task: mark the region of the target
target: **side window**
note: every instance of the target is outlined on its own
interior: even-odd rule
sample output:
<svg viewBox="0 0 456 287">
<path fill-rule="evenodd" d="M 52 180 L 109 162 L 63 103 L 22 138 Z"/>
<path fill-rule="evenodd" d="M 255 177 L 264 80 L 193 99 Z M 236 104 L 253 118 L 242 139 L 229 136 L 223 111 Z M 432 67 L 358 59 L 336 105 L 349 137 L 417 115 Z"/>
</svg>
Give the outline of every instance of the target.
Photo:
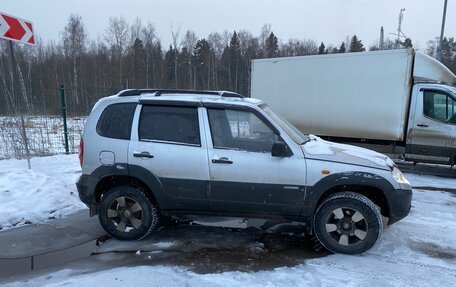
<svg viewBox="0 0 456 287">
<path fill-rule="evenodd" d="M 198 112 L 196 107 L 155 106 L 149 106 L 147 105 L 142 108 L 139 125 L 139 139 L 147 141 L 159 141 L 173 143 L 187 144 L 200 146 L 200 137 L 198 119 Z"/>
<path fill-rule="evenodd" d="M 265 152 L 270 153 L 274 142 L 278 140 L 278 136 L 261 120 L 253 113 L 246 111 L 223 109 L 208 109 L 208 114 L 213 144 L 214 148 L 220 148 L 242 150 L 254 152 Z"/>
<path fill-rule="evenodd" d="M 130 140 L 132 122 L 135 110 L 137 103 L 120 103 L 118 104 L 113 104 L 105 108 L 100 117 L 97 123 L 96 132 L 101 136 L 110 138 L 123 139 Z"/>
<path fill-rule="evenodd" d="M 454 100 L 446 94 L 433 91 L 424 91 L 424 114 L 429 117 L 436 120 L 445 122 L 456 123 L 456 104 Z"/>
</svg>

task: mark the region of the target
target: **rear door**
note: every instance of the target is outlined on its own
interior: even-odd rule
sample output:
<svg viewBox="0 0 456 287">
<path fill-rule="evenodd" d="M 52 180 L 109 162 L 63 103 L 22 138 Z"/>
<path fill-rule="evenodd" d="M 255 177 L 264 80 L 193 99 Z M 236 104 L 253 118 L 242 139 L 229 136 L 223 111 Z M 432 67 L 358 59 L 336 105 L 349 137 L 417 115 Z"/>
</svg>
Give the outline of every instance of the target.
<svg viewBox="0 0 456 287">
<path fill-rule="evenodd" d="M 206 143 L 201 127 L 201 111 L 195 106 L 160 105 L 148 104 L 138 106 L 134 122 L 128 157 L 130 166 L 130 171 L 134 176 L 134 166 L 139 169 L 144 168 L 149 172 L 151 177 L 157 178 L 164 192 L 155 191 L 162 209 L 183 210 L 193 210 L 204 211 L 208 209 L 208 199 L 207 195 L 209 180 L 209 172 Z"/>
<path fill-rule="evenodd" d="M 447 163 L 454 157 L 456 149 L 456 100 L 453 95 L 447 91 L 436 88 L 435 86 L 418 85 L 414 87 L 414 98 L 412 102 L 414 109 L 413 117 L 409 122 L 409 128 L 407 141 L 408 147 L 407 159 L 414 159 L 424 161 L 438 161 L 443 163 Z"/>
</svg>

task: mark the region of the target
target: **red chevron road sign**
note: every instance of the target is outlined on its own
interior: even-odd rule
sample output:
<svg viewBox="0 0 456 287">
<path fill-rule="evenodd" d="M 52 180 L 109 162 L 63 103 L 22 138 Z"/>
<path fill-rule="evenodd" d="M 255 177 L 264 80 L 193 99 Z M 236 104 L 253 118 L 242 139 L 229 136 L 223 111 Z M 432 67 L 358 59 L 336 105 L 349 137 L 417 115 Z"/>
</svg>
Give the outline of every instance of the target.
<svg viewBox="0 0 456 287">
<path fill-rule="evenodd" d="M 35 45 L 34 35 L 32 22 L 13 16 L 0 12 L 0 38 L 14 41 L 19 42 L 24 44 Z"/>
</svg>

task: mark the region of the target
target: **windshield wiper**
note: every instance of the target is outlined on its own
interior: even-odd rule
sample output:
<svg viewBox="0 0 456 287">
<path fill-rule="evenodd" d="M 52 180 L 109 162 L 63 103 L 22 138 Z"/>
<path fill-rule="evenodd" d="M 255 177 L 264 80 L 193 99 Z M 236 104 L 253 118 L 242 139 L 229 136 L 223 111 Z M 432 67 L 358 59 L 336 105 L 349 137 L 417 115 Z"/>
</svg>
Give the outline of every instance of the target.
<svg viewBox="0 0 456 287">
<path fill-rule="evenodd" d="M 307 135 L 306 134 L 307 139 L 301 143 L 299 144 L 301 145 L 305 144 L 310 141 L 311 141 L 311 138 Z"/>
</svg>

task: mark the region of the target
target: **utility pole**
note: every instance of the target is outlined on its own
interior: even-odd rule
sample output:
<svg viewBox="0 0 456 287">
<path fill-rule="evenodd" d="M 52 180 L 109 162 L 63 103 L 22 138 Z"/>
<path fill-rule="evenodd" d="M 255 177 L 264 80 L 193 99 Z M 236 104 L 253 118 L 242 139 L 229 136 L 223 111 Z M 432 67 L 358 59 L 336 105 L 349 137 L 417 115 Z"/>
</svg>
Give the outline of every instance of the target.
<svg viewBox="0 0 456 287">
<path fill-rule="evenodd" d="M 403 13 L 405 10 L 405 8 L 401 8 L 399 16 L 398 21 L 397 38 L 396 43 L 396 48 L 399 48 L 400 41 L 400 37 L 402 36 L 405 37 L 403 33 L 402 34 L 401 26 L 403 19 Z"/>
<path fill-rule="evenodd" d="M 443 40 L 444 32 L 446 17 L 447 4 L 447 0 L 444 0 L 444 7 L 442 21 L 441 32 L 439 41 L 438 54 L 437 56 L 439 61 L 442 62 L 443 58 Z"/>
</svg>

